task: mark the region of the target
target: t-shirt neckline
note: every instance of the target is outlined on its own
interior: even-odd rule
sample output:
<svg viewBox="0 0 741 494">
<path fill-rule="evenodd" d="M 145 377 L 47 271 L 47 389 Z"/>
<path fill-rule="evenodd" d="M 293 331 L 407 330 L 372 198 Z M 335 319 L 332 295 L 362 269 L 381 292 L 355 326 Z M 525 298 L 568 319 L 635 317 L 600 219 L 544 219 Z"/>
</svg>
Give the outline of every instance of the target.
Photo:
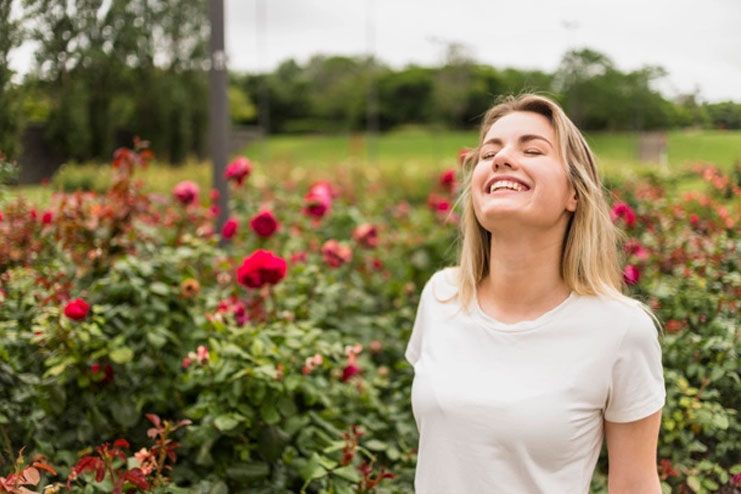
<svg viewBox="0 0 741 494">
<path fill-rule="evenodd" d="M 576 297 L 576 293 L 572 289 L 566 298 L 556 306 L 540 315 L 536 319 L 519 321 L 515 323 L 506 323 L 496 319 L 484 312 L 480 305 L 477 292 L 474 297 L 474 303 L 475 315 L 485 326 L 499 331 L 510 332 L 520 332 L 524 330 L 534 329 L 548 322 L 565 309 Z"/>
</svg>

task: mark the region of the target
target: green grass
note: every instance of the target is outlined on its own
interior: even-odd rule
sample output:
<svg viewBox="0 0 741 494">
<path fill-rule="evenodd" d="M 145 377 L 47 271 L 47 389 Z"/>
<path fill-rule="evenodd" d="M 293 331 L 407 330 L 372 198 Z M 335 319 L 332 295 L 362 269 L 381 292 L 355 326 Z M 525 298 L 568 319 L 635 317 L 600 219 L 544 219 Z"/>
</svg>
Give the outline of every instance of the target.
<svg viewBox="0 0 741 494">
<path fill-rule="evenodd" d="M 244 152 L 255 164 L 253 180 L 259 183 L 271 183 L 289 177 L 298 181 L 309 177 L 332 179 L 343 173 L 362 173 L 370 179 L 391 180 L 397 185 L 420 191 L 419 184 L 438 171 L 455 166 L 458 152 L 462 147 L 472 147 L 477 141 L 477 131 L 437 131 L 421 128 L 408 128 L 369 139 L 363 134 L 300 136 L 279 135 L 248 145 Z M 728 172 L 741 160 L 741 131 L 680 131 L 667 132 L 668 154 L 669 163 L 662 173 L 673 173 L 690 163 L 700 161 L 713 163 Z M 660 168 L 658 164 L 642 163 L 636 159 L 637 135 L 632 133 L 592 133 L 585 136 L 597 157 L 600 170 L 605 177 L 617 180 L 649 168 Z M 64 166 L 54 177 L 51 187 L 27 186 L 12 188 L 6 199 L 22 196 L 42 207 L 48 205 L 52 190 L 69 190 L 81 186 L 102 190 L 110 178 L 106 169 L 93 164 Z M 199 183 L 205 196 L 210 187 L 211 171 L 207 164 L 192 161 L 181 167 L 170 167 L 157 163 L 137 176 L 144 181 L 146 190 L 169 194 L 173 186 L 180 180 L 189 179 Z M 681 184 L 681 190 L 693 189 L 700 185 L 700 180 L 690 180 Z"/>
</svg>

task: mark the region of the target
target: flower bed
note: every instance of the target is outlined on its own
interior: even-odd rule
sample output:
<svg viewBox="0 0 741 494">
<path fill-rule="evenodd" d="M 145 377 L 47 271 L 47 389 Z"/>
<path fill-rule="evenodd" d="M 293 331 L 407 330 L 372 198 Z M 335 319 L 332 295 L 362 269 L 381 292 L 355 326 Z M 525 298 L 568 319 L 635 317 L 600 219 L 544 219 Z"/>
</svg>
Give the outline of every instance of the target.
<svg viewBox="0 0 741 494">
<path fill-rule="evenodd" d="M 0 493 L 58 485 L 89 492 L 336 492 L 411 492 L 417 437 L 409 401 L 412 370 L 402 358 L 422 285 L 435 270 L 453 263 L 457 216 L 452 207 L 459 186 L 453 169 L 429 180 L 426 201 L 410 203 L 385 190 L 393 184 L 359 184 L 345 178 L 302 183 L 285 181 L 258 188 L 249 181 L 253 165 L 245 158 L 237 158 L 226 171 L 231 189 L 231 217 L 220 232 L 214 229 L 217 206 L 201 206 L 199 186 L 189 181 L 176 185 L 171 198 L 144 194 L 134 175 L 150 158 L 141 142 L 136 149 L 115 152 L 111 185 L 106 193 L 59 193 L 49 211 L 38 211 L 20 199 L 0 211 L 0 462 Z M 662 340 L 667 391 L 657 465 L 666 492 L 732 492 L 739 483 L 738 448 L 738 301 L 741 297 L 737 231 L 739 183 L 709 166 L 696 169 L 708 188 L 676 199 L 667 197 L 668 184 L 655 177 L 615 187 L 613 217 L 626 231 L 624 280 L 630 293 L 653 306 L 666 325 Z M 606 492 L 606 456 L 603 452 L 593 483 L 594 492 Z"/>
</svg>

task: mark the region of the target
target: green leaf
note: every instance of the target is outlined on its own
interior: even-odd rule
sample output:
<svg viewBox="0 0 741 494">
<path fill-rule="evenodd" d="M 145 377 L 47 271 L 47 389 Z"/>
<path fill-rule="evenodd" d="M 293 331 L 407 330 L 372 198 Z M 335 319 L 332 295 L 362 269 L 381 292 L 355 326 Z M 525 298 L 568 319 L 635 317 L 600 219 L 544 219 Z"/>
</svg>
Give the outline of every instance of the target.
<svg viewBox="0 0 741 494">
<path fill-rule="evenodd" d="M 122 347 L 114 350 L 109 354 L 110 359 L 115 363 L 120 364 L 125 364 L 129 362 L 133 359 L 134 353 L 130 348 L 126 347 Z"/>
<path fill-rule="evenodd" d="M 385 443 L 376 439 L 375 439 L 367 441 L 364 445 L 369 449 L 375 451 L 383 451 L 387 449 L 388 445 Z"/>
<path fill-rule="evenodd" d="M 240 422 L 238 418 L 235 414 L 224 414 L 219 416 L 214 420 L 214 424 L 217 429 L 223 432 L 231 430 L 235 428 Z"/>
<path fill-rule="evenodd" d="M 146 334 L 147 341 L 155 348 L 160 348 L 164 346 L 167 342 L 167 338 L 163 334 L 156 332 L 151 331 Z"/>
<path fill-rule="evenodd" d="M 110 411 L 115 421 L 119 424 L 125 427 L 133 427 L 138 421 L 140 417 L 140 414 L 132 400 L 120 399 L 110 403 Z"/>
<path fill-rule="evenodd" d="M 269 427 L 265 427 L 260 433 L 258 440 L 258 451 L 264 460 L 269 463 L 274 463 L 281 455 L 286 445 L 290 439 L 289 435 L 278 427 L 271 426 Z"/>
<path fill-rule="evenodd" d="M 355 483 L 360 482 L 361 479 L 359 473 L 355 467 L 351 465 L 347 465 L 331 471 L 331 474 L 335 475 L 342 478 Z"/>
<path fill-rule="evenodd" d="M 272 401 L 266 400 L 261 404 L 260 408 L 260 412 L 261 416 L 266 423 L 270 425 L 277 424 L 280 420 L 280 416 L 277 409 Z"/>
<path fill-rule="evenodd" d="M 250 353 L 254 356 L 262 356 L 264 352 L 265 348 L 265 346 L 263 342 L 259 338 L 255 338 L 252 343 L 250 347 Z"/>
<path fill-rule="evenodd" d="M 226 476 L 244 484 L 267 477 L 270 473 L 270 466 L 266 463 L 248 463 L 246 464 L 238 464 L 231 466 L 226 469 Z"/>
<path fill-rule="evenodd" d="M 213 485 L 213 487 L 209 490 L 209 494 L 228 494 L 229 492 L 227 485 L 222 481 L 220 481 Z"/>
<path fill-rule="evenodd" d="M 713 422 L 716 427 L 720 429 L 724 430 L 728 429 L 729 425 L 729 421 L 727 417 L 724 415 L 716 414 L 713 418 Z"/>
<path fill-rule="evenodd" d="M 327 472 L 325 468 L 321 465 L 321 461 L 319 456 L 317 453 L 313 453 L 312 455 L 303 467 L 300 468 L 299 473 L 304 480 L 308 482 L 308 481 L 320 478 L 326 476 Z"/>
<path fill-rule="evenodd" d="M 689 476 L 688 478 L 687 476 L 687 483 L 690 488 L 696 493 L 701 491 L 702 487 L 700 481 L 697 477 L 693 476 Z"/>
<path fill-rule="evenodd" d="M 170 288 L 165 284 L 161 282 L 155 282 L 150 285 L 150 290 L 151 292 L 159 295 L 166 296 L 170 294 Z"/>
<path fill-rule="evenodd" d="M 46 377 L 56 377 L 63 373 L 67 366 L 68 366 L 68 362 L 63 362 L 61 363 L 56 365 L 47 370 L 44 375 Z"/>
<path fill-rule="evenodd" d="M 719 488 L 720 487 L 717 483 L 710 479 L 707 478 L 703 479 L 702 484 L 705 488 L 710 490 L 712 492 L 716 492 Z"/>
</svg>

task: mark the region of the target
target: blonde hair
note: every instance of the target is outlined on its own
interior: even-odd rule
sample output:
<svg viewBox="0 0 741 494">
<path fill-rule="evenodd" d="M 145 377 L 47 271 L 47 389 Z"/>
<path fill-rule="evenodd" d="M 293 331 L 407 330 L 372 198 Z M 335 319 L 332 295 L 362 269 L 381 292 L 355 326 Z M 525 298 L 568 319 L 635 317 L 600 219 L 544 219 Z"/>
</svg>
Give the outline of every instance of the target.
<svg viewBox="0 0 741 494">
<path fill-rule="evenodd" d="M 557 103 L 547 97 L 528 93 L 515 96 L 507 96 L 485 113 L 480 130 L 479 144 L 467 154 L 462 163 L 463 187 L 452 210 L 464 208 L 459 223 L 458 254 L 458 301 L 467 311 L 476 296 L 477 285 L 488 273 L 490 265 L 490 234 L 476 219 L 471 193 L 471 178 L 473 169 L 478 161 L 481 144 L 491 126 L 500 118 L 514 112 L 532 112 L 545 116 L 554 128 L 559 154 L 563 160 L 567 179 L 576 192 L 578 204 L 568 223 L 562 250 L 560 273 L 568 287 L 578 295 L 601 295 L 641 306 L 661 330 L 661 323 L 648 305 L 624 294 L 626 286 L 622 275 L 623 255 L 620 246 L 625 240 L 625 234 L 613 224 L 605 191 L 597 171 L 595 158 L 582 134 Z"/>
</svg>

